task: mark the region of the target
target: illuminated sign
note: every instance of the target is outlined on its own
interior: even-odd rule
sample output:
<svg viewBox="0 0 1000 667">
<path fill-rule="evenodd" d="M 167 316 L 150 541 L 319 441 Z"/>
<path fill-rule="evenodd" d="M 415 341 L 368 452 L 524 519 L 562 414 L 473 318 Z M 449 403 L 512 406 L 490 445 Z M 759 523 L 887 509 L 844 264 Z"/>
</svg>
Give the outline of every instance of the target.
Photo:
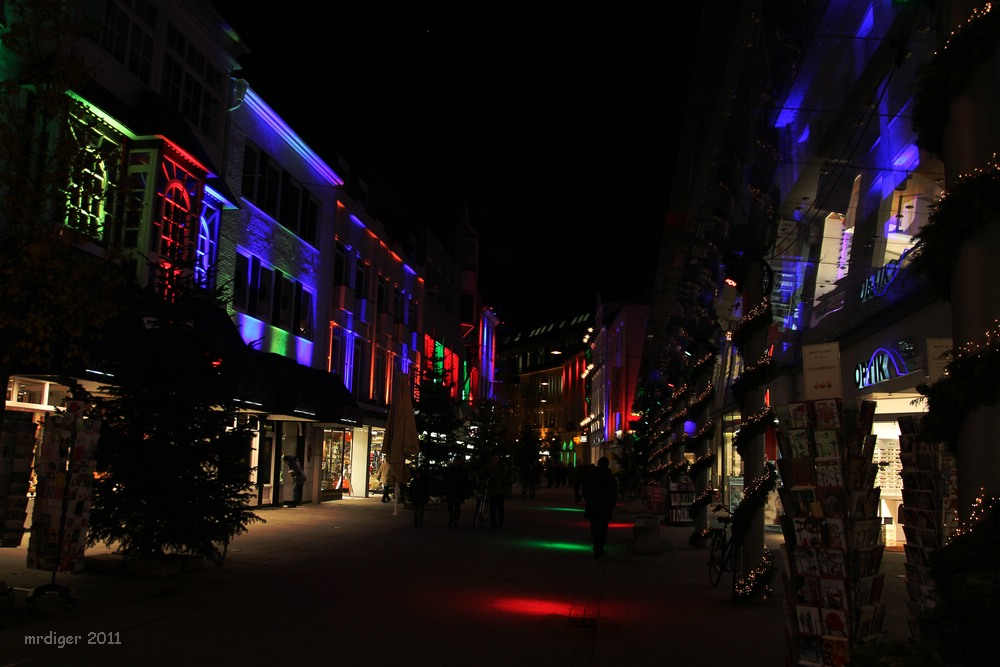
<svg viewBox="0 0 1000 667">
<path fill-rule="evenodd" d="M 860 299 L 862 303 L 884 295 L 888 287 L 899 273 L 899 266 L 905 256 L 909 253 L 911 249 L 907 248 L 898 259 L 894 259 L 890 261 L 865 280 L 861 287 L 860 294 Z"/>
<path fill-rule="evenodd" d="M 909 372 L 904 361 L 898 352 L 879 347 L 872 355 L 868 361 L 857 365 L 854 372 L 855 386 L 860 389 L 897 377 L 905 375 Z"/>
</svg>

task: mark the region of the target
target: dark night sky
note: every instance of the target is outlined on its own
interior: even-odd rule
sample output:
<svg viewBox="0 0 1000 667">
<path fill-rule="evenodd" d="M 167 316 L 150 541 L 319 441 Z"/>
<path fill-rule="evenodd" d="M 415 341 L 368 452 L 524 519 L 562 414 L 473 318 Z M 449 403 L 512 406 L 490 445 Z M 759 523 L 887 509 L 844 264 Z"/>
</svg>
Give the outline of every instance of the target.
<svg viewBox="0 0 1000 667">
<path fill-rule="evenodd" d="M 652 6 L 627 16 L 574 7 L 572 12 L 516 11 L 513 5 L 468 4 L 457 12 L 409 2 L 391 10 L 370 1 L 337 3 L 287 2 L 276 5 L 287 13 L 260 12 L 237 0 L 218 0 L 214 3 L 254 52 L 242 58 L 244 79 L 336 170 L 338 154 L 370 185 L 369 209 L 391 230 L 417 221 L 443 232 L 450 229 L 465 204 L 481 239 L 480 291 L 501 318 L 519 328 L 548 321 L 549 313 L 564 315 L 591 310 L 598 292 L 607 300 L 638 296 L 654 275 L 679 130 L 677 124 L 689 86 L 687 75 L 703 2 L 674 5 L 668 14 Z"/>
</svg>

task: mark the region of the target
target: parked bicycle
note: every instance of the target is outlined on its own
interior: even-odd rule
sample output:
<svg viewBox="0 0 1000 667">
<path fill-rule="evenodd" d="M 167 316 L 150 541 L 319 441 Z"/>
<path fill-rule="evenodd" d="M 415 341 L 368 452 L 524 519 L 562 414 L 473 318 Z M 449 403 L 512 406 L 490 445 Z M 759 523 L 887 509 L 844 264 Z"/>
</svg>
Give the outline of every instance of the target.
<svg viewBox="0 0 1000 667">
<path fill-rule="evenodd" d="M 709 558 L 708 563 L 710 584 L 714 587 L 718 585 L 724 573 L 730 572 L 734 589 L 740 573 L 742 549 L 742 540 L 733 535 L 730 529 L 732 514 L 727 506 L 719 504 L 713 510 L 718 526 L 713 526 L 710 530 Z"/>
</svg>

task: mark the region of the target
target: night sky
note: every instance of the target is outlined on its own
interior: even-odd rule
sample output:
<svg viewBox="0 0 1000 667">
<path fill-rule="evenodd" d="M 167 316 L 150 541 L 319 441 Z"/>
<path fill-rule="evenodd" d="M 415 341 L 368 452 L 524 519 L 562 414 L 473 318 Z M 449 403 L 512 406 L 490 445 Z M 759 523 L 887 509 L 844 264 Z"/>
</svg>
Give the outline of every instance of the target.
<svg viewBox="0 0 1000 667">
<path fill-rule="evenodd" d="M 674 4 L 667 19 L 652 5 L 627 16 L 594 9 L 516 11 L 513 5 L 466 4 L 467 15 L 414 3 L 381 6 L 370 1 L 338 3 L 284 2 L 285 15 L 257 11 L 245 2 L 215 0 L 215 4 L 254 52 L 242 58 L 243 77 L 334 170 L 341 155 L 370 187 L 369 210 L 391 230 L 403 230 L 415 220 L 446 236 L 465 207 L 481 239 L 480 291 L 502 320 L 518 328 L 549 321 L 550 316 L 589 312 L 599 291 L 606 300 L 639 297 L 654 275 L 679 130 L 677 124 L 690 85 L 687 75 L 703 3 Z"/>
</svg>

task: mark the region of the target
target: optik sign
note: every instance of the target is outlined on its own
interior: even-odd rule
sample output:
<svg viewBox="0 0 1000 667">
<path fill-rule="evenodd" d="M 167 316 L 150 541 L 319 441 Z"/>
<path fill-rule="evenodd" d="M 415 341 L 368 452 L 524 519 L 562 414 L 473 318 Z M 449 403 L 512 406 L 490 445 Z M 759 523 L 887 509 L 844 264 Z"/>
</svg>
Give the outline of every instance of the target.
<svg viewBox="0 0 1000 667">
<path fill-rule="evenodd" d="M 855 368 L 854 374 L 855 386 L 860 389 L 885 381 L 893 377 L 898 377 L 909 372 L 904 361 L 898 352 L 879 347 L 867 362 L 859 363 Z"/>
</svg>

